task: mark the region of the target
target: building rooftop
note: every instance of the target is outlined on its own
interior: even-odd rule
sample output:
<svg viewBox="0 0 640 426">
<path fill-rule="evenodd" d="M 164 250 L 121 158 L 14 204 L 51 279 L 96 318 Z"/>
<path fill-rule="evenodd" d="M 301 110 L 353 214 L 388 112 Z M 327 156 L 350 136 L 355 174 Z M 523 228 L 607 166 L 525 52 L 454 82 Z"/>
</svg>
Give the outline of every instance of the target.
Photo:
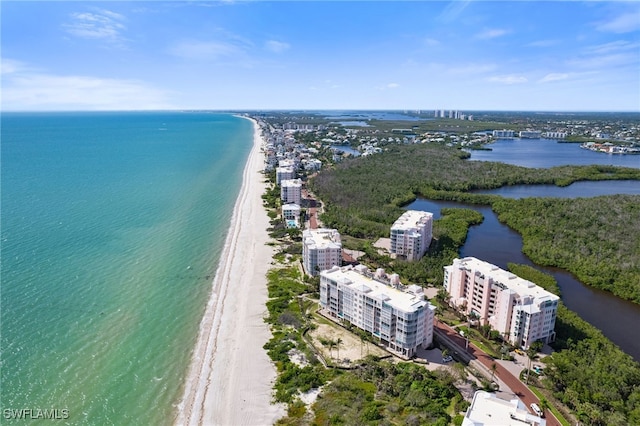
<svg viewBox="0 0 640 426">
<path fill-rule="evenodd" d="M 300 205 L 293 203 L 282 204 L 282 210 L 288 210 L 292 211 L 297 210 L 297 211 L 301 210 L 301 209 Z"/>
<path fill-rule="evenodd" d="M 416 286 L 405 287 L 397 281 L 397 275 L 387 276 L 381 269 L 374 274 L 361 265 L 354 267 L 349 265 L 342 268 L 335 266 L 331 269 L 322 272 L 322 275 L 364 293 L 371 297 L 384 302 L 404 312 L 411 312 L 419 309 L 429 303 L 423 299 L 425 298 L 421 288 Z"/>
<path fill-rule="evenodd" d="M 301 179 L 297 178 L 298 179 L 285 179 L 281 181 L 281 186 L 284 187 L 300 187 L 302 186 L 302 182 Z"/>
<path fill-rule="evenodd" d="M 496 425 L 507 426 L 545 426 L 547 421 L 529 413 L 525 406 L 519 399 L 515 399 L 508 401 L 500 399 L 493 394 L 483 391 L 477 391 L 474 395 L 472 402 L 467 411 L 463 420 L 462 426 L 492 426 Z"/>
<path fill-rule="evenodd" d="M 407 210 L 396 220 L 392 226 L 392 229 L 411 229 L 415 228 L 420 224 L 426 223 L 433 218 L 433 214 L 429 212 L 412 210 Z"/>
<path fill-rule="evenodd" d="M 341 240 L 339 232 L 335 229 L 320 228 L 316 229 L 310 229 L 303 231 L 303 237 L 304 245 L 310 248 L 314 249 L 337 248 L 341 248 Z"/>
</svg>

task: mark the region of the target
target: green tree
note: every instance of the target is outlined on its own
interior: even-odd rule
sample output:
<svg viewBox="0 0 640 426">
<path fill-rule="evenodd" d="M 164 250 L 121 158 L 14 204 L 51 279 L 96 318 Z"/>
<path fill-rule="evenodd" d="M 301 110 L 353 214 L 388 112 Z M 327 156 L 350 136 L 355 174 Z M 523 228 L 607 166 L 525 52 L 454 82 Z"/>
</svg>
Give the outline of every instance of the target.
<svg viewBox="0 0 640 426">
<path fill-rule="evenodd" d="M 338 338 L 334 343 L 337 350 L 337 357 L 338 361 L 340 358 L 339 353 L 340 345 L 341 347 L 343 343 L 343 339 L 342 338 Z"/>
<path fill-rule="evenodd" d="M 491 371 L 491 377 L 490 382 L 493 382 L 495 377 L 496 372 L 498 367 L 496 363 L 494 361 L 491 365 L 490 369 Z"/>
</svg>

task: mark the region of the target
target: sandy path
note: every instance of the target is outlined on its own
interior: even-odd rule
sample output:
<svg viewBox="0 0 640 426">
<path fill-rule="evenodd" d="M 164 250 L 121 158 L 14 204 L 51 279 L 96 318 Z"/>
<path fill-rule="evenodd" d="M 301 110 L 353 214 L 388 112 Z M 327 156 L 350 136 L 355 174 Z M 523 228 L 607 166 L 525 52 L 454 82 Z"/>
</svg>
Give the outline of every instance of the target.
<svg viewBox="0 0 640 426">
<path fill-rule="evenodd" d="M 178 408 L 177 425 L 270 425 L 285 414 L 285 406 L 271 404 L 272 384 L 276 376 L 275 368 L 262 347 L 270 337 L 269 327 L 262 321 L 266 311 L 265 303 L 267 299 L 266 278 L 273 252 L 271 247 L 267 245 L 269 220 L 263 207 L 261 196 L 264 190 L 263 176 L 260 172 L 263 168 L 262 140 L 258 125 L 254 120 L 254 144 L 244 171 L 242 188 L 237 200 L 221 260 L 213 284 L 212 294 L 200 327 L 200 333 L 186 382 L 183 399 Z"/>
</svg>

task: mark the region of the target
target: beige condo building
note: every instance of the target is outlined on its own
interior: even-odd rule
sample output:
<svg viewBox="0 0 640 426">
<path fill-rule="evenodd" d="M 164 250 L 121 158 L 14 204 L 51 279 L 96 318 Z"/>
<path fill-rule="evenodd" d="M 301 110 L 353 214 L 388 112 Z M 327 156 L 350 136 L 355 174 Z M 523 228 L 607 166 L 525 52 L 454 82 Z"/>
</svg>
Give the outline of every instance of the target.
<svg viewBox="0 0 640 426">
<path fill-rule="evenodd" d="M 555 339 L 555 322 L 559 297 L 530 282 L 487 262 L 471 257 L 453 260 L 453 264 L 444 267 L 444 287 L 450 296 L 450 304 L 461 309 L 468 315 L 477 319 L 481 325 L 489 325 L 506 339 L 515 345 L 527 348 L 538 339 L 547 344 Z"/>
<path fill-rule="evenodd" d="M 390 232 L 391 248 L 390 252 L 399 258 L 411 261 L 420 259 L 426 252 L 432 240 L 432 234 L 433 214 L 429 212 L 409 210 L 403 213 L 393 224 Z"/>
<path fill-rule="evenodd" d="M 319 228 L 317 229 L 308 229 L 304 230 L 302 235 L 303 241 L 303 264 L 305 272 L 309 275 L 316 276 L 322 271 L 342 264 L 342 251 L 341 238 L 339 233 L 336 229 Z"/>
</svg>

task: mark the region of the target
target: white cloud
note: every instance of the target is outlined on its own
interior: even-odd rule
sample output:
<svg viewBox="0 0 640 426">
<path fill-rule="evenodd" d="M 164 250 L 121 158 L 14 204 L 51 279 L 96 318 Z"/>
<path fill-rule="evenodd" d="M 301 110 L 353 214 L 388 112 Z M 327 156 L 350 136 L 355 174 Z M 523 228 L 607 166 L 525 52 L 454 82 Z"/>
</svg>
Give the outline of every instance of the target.
<svg viewBox="0 0 640 426">
<path fill-rule="evenodd" d="M 638 9 L 622 14 L 610 20 L 597 23 L 595 28 L 600 31 L 606 32 L 619 33 L 617 34 L 633 32 L 640 30 L 640 10 Z"/>
<path fill-rule="evenodd" d="M 392 90 L 396 89 L 400 87 L 400 84 L 394 82 L 383 85 L 377 86 L 374 88 L 380 91 L 391 90 Z"/>
<path fill-rule="evenodd" d="M 446 7 L 438 17 L 438 19 L 447 22 L 451 22 L 457 20 L 466 8 L 471 2 L 471 0 L 457 0 L 448 2 Z"/>
<path fill-rule="evenodd" d="M 608 54 L 612 52 L 618 52 L 622 51 L 631 50 L 637 51 L 640 47 L 640 42 L 632 42 L 625 40 L 618 40 L 603 44 L 591 46 L 585 49 L 586 52 L 592 54 Z"/>
<path fill-rule="evenodd" d="M 571 66 L 575 66 L 580 68 L 593 69 L 612 68 L 630 65 L 638 65 L 638 55 L 634 53 L 612 53 L 612 54 L 585 56 L 568 60 L 567 63 Z"/>
<path fill-rule="evenodd" d="M 281 53 L 289 49 L 291 46 L 287 43 L 277 41 L 273 40 L 268 40 L 265 44 L 265 48 L 270 51 L 276 53 Z"/>
<path fill-rule="evenodd" d="M 230 57 L 242 53 L 243 49 L 238 45 L 226 42 L 216 41 L 196 41 L 192 40 L 188 41 L 185 40 L 172 44 L 167 51 L 172 55 L 188 59 L 197 59 L 201 60 L 206 59 L 216 59 L 220 57 Z"/>
<path fill-rule="evenodd" d="M 87 76 L 57 75 L 29 72 L 16 72 L 3 76 L 2 110 L 135 110 L 168 109 L 173 108 L 168 101 L 169 93 L 138 80 L 110 79 Z"/>
<path fill-rule="evenodd" d="M 440 45 L 440 41 L 436 39 L 431 38 L 427 38 L 424 40 L 424 44 L 427 46 L 435 46 Z"/>
<path fill-rule="evenodd" d="M 543 83 L 555 81 L 565 80 L 569 78 L 569 74 L 565 73 L 550 73 L 546 75 L 545 76 L 537 82 L 542 83 Z"/>
<path fill-rule="evenodd" d="M 640 57 L 637 52 L 640 47 L 640 42 L 635 41 L 633 42 L 625 40 L 617 40 L 608 43 L 590 46 L 585 48 L 576 56 L 567 60 L 567 65 L 583 69 L 593 69 L 598 70 L 607 69 L 611 69 L 628 66 L 640 66 Z"/>
<path fill-rule="evenodd" d="M 509 33 L 509 31 L 502 29 L 489 29 L 475 35 L 476 38 L 481 39 L 491 39 L 503 36 Z"/>
<path fill-rule="evenodd" d="M 11 59 L 2 58 L 0 61 L 1 71 L 2 76 L 6 74 L 11 74 L 27 69 L 27 66 L 23 62 Z"/>
<path fill-rule="evenodd" d="M 63 25 L 66 30 L 66 32 L 76 37 L 88 39 L 97 39 L 112 43 L 119 43 L 124 40 L 122 33 L 126 28 L 124 24 L 125 18 L 123 15 L 104 9 L 99 9 L 94 12 L 74 13 L 71 14 L 71 22 Z"/>
<path fill-rule="evenodd" d="M 519 75 L 512 74 L 510 75 L 494 76 L 487 79 L 490 82 L 504 84 L 509 85 L 526 83 L 528 80 L 526 77 Z"/>
</svg>

